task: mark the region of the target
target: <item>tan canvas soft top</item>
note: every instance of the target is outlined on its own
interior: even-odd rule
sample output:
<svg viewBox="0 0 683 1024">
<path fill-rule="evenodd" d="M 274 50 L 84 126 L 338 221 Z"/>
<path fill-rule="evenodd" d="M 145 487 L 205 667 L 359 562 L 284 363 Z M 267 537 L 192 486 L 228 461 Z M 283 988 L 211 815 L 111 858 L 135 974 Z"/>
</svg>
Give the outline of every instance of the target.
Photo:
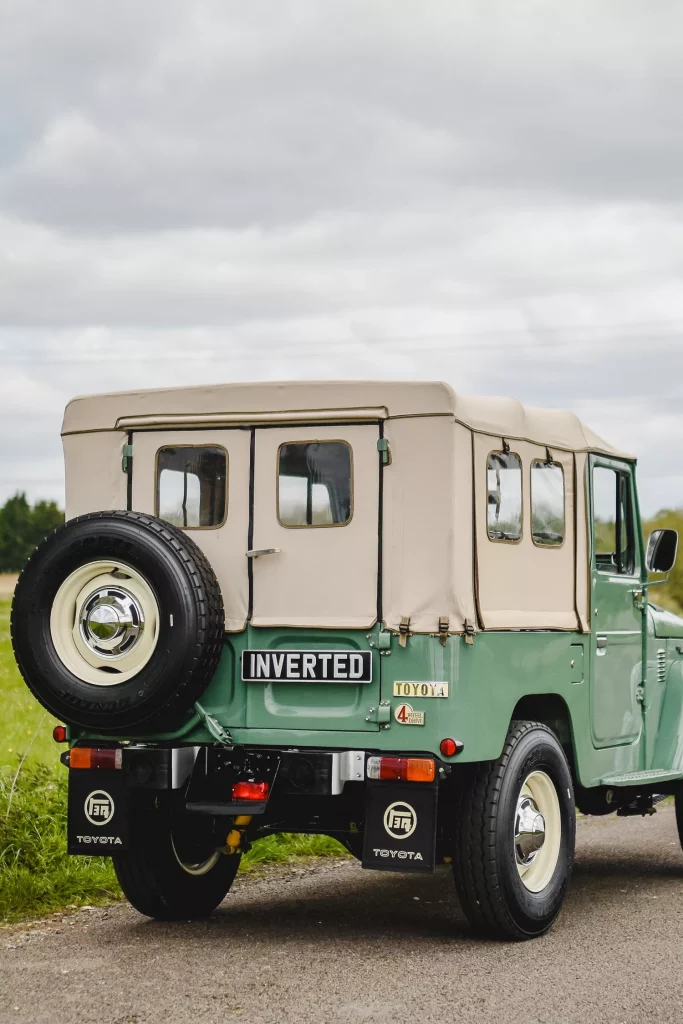
<svg viewBox="0 0 683 1024">
<path fill-rule="evenodd" d="M 333 381 L 307 382 L 293 381 L 141 390 L 75 398 L 66 408 L 62 431 L 63 435 L 116 430 L 131 430 L 227 425 L 243 423 L 286 422 L 365 421 L 425 416 L 447 416 L 476 432 L 510 440 L 522 440 L 574 452 L 593 452 L 630 458 L 586 427 L 572 412 L 526 406 L 516 400 L 502 397 L 473 397 L 456 394 L 448 384 L 439 382 Z"/>
<path fill-rule="evenodd" d="M 232 506 L 224 527 L 192 534 L 211 562 L 222 587 L 229 629 L 242 629 L 248 615 L 247 559 L 249 465 L 256 465 L 263 489 L 253 508 L 256 547 L 295 550 L 292 537 L 281 538 L 273 504 L 277 443 L 304 437 L 349 439 L 359 477 L 355 484 L 367 488 L 377 472 L 378 420 L 392 459 L 382 477 L 382 618 L 393 631 L 409 620 L 410 632 L 434 633 L 445 618 L 452 633 L 473 625 L 487 629 L 589 629 L 588 528 L 585 482 L 588 452 L 615 458 L 630 458 L 586 428 L 572 412 L 526 407 L 514 399 L 460 396 L 444 383 L 328 381 L 215 385 L 126 392 L 74 399 L 67 408 L 64 421 L 67 517 L 95 511 L 128 507 L 155 515 L 156 453 L 163 444 L 221 443 L 229 448 Z M 310 591 L 283 577 L 282 586 L 265 588 L 279 607 L 258 613 L 260 623 L 356 628 L 359 615 L 369 628 L 377 609 L 360 608 L 356 575 L 341 572 L 313 612 L 305 605 Z M 518 543 L 497 543 L 487 535 L 488 454 L 508 447 L 521 460 L 524 529 Z M 536 545 L 531 534 L 531 466 L 549 458 L 562 467 L 566 514 L 565 542 L 554 549 Z M 331 560 L 359 525 L 360 518 L 344 534 L 334 531 L 306 540 L 315 557 L 301 553 L 300 566 L 314 567 L 324 545 Z M 130 475 L 122 469 L 122 454 L 131 434 L 136 469 Z M 353 549 L 358 562 L 375 573 L 374 557 L 358 543 Z M 257 459 L 250 462 L 247 427 L 271 427 L 256 432 Z M 375 550 L 376 528 L 363 535 Z M 268 570 L 265 562 L 257 567 L 261 578 Z"/>
</svg>

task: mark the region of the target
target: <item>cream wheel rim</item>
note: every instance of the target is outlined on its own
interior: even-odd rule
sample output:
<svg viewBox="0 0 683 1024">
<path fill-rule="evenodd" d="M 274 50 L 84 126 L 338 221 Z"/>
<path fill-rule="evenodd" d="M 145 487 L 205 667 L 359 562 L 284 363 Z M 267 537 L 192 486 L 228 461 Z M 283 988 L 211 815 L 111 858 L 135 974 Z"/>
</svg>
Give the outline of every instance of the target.
<svg viewBox="0 0 683 1024">
<path fill-rule="evenodd" d="M 554 874 L 559 858 L 562 830 L 560 804 L 556 789 L 550 777 L 543 771 L 534 771 L 527 776 L 518 796 L 514 828 L 514 852 L 517 869 L 521 880 L 526 889 L 535 893 L 541 892 L 550 882 Z"/>
<path fill-rule="evenodd" d="M 177 862 L 184 872 L 192 876 L 202 876 L 208 874 L 214 867 L 221 856 L 221 852 L 217 850 L 211 853 L 205 860 L 195 863 L 188 863 L 181 858 L 177 851 L 174 839 L 171 836 L 171 843 L 174 856 Z"/>
<path fill-rule="evenodd" d="M 158 640 L 159 622 L 159 608 L 151 587 L 139 572 L 126 564 L 112 561 L 96 561 L 88 563 L 71 573 L 58 590 L 53 602 L 50 619 L 51 638 L 60 660 L 73 675 L 85 682 L 99 686 L 113 686 L 127 681 L 138 674 L 151 658 Z"/>
</svg>

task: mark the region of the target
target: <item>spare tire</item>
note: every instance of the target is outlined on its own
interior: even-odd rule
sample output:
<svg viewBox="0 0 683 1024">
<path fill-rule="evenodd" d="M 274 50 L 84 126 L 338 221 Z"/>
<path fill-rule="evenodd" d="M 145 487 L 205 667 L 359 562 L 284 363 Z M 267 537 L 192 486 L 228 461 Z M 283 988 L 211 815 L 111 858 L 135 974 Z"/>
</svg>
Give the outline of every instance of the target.
<svg viewBox="0 0 683 1024">
<path fill-rule="evenodd" d="M 200 697 L 215 672 L 221 652 L 224 632 L 224 612 L 219 585 L 206 557 L 186 533 L 155 517 L 130 511 L 98 512 L 75 518 L 46 538 L 29 559 L 16 585 L 11 616 L 11 634 L 16 660 L 25 681 L 39 702 L 61 721 L 100 732 L 166 730 L 181 723 L 183 713 Z"/>
</svg>

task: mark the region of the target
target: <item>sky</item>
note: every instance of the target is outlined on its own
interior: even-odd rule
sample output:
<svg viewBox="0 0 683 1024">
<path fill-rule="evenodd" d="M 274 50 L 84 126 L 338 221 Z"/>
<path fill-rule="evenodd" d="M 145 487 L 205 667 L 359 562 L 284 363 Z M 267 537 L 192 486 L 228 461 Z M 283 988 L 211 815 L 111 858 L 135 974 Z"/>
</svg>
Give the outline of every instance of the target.
<svg viewBox="0 0 683 1024">
<path fill-rule="evenodd" d="M 277 0 L 120 0 L 114 5 L 98 0 L 0 0 L 0 501 L 17 491 L 64 501 L 60 430 L 63 407 L 73 394 L 218 381 L 337 378 L 442 379 L 464 393 L 510 395 L 530 404 L 571 408 L 602 436 L 638 456 L 642 510 L 683 506 L 683 61 L 683 5 L 673 0 L 543 0 Z"/>
</svg>

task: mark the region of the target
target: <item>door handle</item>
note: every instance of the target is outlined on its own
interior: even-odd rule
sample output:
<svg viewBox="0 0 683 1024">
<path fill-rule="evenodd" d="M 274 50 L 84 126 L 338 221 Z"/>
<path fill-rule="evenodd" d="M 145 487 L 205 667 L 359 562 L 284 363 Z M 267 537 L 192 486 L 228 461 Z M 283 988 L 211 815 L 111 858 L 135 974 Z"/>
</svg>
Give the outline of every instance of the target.
<svg viewBox="0 0 683 1024">
<path fill-rule="evenodd" d="M 281 552 L 281 548 L 268 548 L 266 549 L 254 549 L 246 551 L 246 558 L 257 558 L 262 556 Z"/>
<path fill-rule="evenodd" d="M 608 641 L 606 636 L 597 636 L 596 641 L 596 645 L 598 654 L 606 654 L 607 645 Z"/>
</svg>

